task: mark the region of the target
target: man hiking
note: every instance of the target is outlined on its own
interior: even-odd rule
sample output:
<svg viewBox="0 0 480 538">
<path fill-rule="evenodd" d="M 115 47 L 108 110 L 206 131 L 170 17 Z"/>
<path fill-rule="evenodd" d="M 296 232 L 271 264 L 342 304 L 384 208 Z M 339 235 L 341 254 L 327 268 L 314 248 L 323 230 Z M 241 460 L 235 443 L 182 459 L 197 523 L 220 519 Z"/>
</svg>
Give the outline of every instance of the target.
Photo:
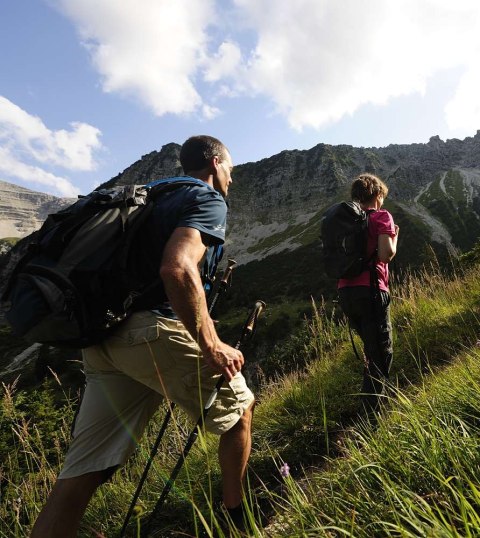
<svg viewBox="0 0 480 538">
<path fill-rule="evenodd" d="M 399 229 L 389 212 L 381 208 L 389 189 L 379 178 L 371 174 L 363 173 L 353 181 L 351 188 L 351 200 L 359 203 L 362 210 L 368 213 L 367 266 L 361 274 L 355 277 L 338 281 L 339 302 L 349 321 L 351 327 L 358 332 L 363 342 L 365 359 L 362 392 L 366 409 L 370 411 L 377 409 L 380 395 L 383 394 L 385 382 L 388 378 L 393 355 L 390 316 L 390 298 L 388 284 L 389 277 L 388 264 L 396 254 Z"/>
<path fill-rule="evenodd" d="M 32 538 L 67 538 L 76 536 L 81 519 L 96 488 L 109 479 L 116 469 L 125 463 L 136 447 L 148 422 L 165 397 L 182 408 L 196 421 L 221 374 L 225 381 L 205 421 L 206 430 L 220 435 L 219 460 L 222 473 L 223 503 L 235 522 L 241 513 L 243 482 L 251 447 L 251 426 L 254 398 L 240 371 L 244 362 L 243 353 L 221 341 L 209 314 L 199 268 L 200 264 L 210 272 L 215 262 L 214 255 L 215 247 L 224 243 L 227 207 L 224 199 L 231 183 L 232 160 L 229 152 L 222 142 L 210 136 L 193 136 L 184 143 L 180 152 L 180 161 L 186 175 L 199 180 L 196 184 L 181 185 L 157 198 L 142 238 L 142 246 L 158 269 L 161 281 L 157 292 L 148 306 L 136 312 L 102 343 L 82 350 L 86 382 L 86 387 L 63 468 L 32 530 Z"/>
</svg>

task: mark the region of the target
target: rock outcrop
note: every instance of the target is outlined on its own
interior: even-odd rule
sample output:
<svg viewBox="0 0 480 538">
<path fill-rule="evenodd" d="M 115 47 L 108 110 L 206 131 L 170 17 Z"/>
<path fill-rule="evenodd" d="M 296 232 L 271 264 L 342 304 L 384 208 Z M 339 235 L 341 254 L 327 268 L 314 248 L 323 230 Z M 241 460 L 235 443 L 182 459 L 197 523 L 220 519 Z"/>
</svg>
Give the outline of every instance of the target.
<svg viewBox="0 0 480 538">
<path fill-rule="evenodd" d="M 24 237 L 28 235 L 39 228 L 49 213 L 53 213 L 73 203 L 76 199 L 64 198 L 60 198 L 50 195 L 33 191 L 7 182 L 0 181 L 0 239 L 8 237 Z"/>
</svg>

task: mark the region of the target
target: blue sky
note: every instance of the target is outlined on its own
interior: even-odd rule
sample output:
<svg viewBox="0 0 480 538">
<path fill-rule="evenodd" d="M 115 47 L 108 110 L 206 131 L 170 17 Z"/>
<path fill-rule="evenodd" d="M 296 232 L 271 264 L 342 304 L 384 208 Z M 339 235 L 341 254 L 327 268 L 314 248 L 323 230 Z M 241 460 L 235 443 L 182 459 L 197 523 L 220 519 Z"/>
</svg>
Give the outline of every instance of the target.
<svg viewBox="0 0 480 538">
<path fill-rule="evenodd" d="M 148 153 L 170 142 L 182 143 L 191 134 L 210 133 L 227 143 L 236 164 L 259 160 L 286 149 L 307 149 L 319 143 L 382 147 L 392 143 L 426 142 L 433 134 L 445 139 L 472 137 L 480 126 L 480 5 L 478 0 L 309 0 L 29 0 L 0 0 L 0 180 L 65 197 L 88 192 Z"/>
</svg>

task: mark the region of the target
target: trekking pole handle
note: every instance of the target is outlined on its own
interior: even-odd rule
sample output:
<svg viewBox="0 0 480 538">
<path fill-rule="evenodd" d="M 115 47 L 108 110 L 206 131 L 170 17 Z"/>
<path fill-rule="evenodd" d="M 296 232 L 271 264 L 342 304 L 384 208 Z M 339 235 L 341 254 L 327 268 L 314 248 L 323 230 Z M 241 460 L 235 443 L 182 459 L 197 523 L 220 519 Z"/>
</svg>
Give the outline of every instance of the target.
<svg viewBox="0 0 480 538">
<path fill-rule="evenodd" d="M 227 264 L 227 266 L 223 274 L 221 279 L 221 283 L 224 287 L 230 284 L 233 269 L 237 266 L 237 262 L 233 259 L 229 257 Z"/>
<path fill-rule="evenodd" d="M 244 326 L 242 332 L 242 334 L 234 348 L 238 350 L 244 342 L 246 338 L 251 337 L 254 333 L 258 319 L 261 314 L 266 307 L 265 301 L 257 300 L 254 307 L 250 313 Z M 213 391 L 205 404 L 204 408 L 203 419 L 215 400 L 225 380 L 223 374 L 219 379 Z"/>
<path fill-rule="evenodd" d="M 208 309 L 208 313 L 211 314 L 217 302 L 220 295 L 226 291 L 231 282 L 233 269 L 237 266 L 237 262 L 233 259 L 228 259 L 228 263 L 226 268 L 219 283 L 219 285 L 210 305 Z"/>
<path fill-rule="evenodd" d="M 266 307 L 265 301 L 257 300 L 254 307 L 249 316 L 243 328 L 242 334 L 240 338 L 235 347 L 235 349 L 239 349 L 242 344 L 246 338 L 250 337 L 254 334 L 256 327 L 258 319 L 261 314 Z"/>
</svg>

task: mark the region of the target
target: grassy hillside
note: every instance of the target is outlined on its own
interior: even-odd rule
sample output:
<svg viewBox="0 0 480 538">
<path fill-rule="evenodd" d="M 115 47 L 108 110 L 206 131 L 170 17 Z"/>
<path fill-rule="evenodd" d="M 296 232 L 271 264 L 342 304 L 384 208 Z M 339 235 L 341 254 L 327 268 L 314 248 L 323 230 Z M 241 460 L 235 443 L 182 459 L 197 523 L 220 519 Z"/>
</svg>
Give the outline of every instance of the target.
<svg viewBox="0 0 480 538">
<path fill-rule="evenodd" d="M 394 289 L 393 314 L 395 353 L 391 387 L 383 414 L 376 424 L 367 423 L 360 409 L 361 366 L 352 352 L 345 324 L 339 323 L 331 308 L 317 300 L 308 323 L 283 351 L 282 361 L 290 354 L 298 370 L 285 373 L 280 366 L 277 378 L 264 383 L 256 390 L 258 400 L 254 428 L 254 445 L 249 474 L 251 503 L 263 509 L 268 519 L 264 527 L 254 526 L 251 536 L 359 537 L 382 536 L 477 536 L 480 525 L 480 457 L 477 449 L 480 439 L 480 346 L 480 267 L 474 264 L 470 269 L 447 278 L 434 268 L 417 277 L 409 277 L 402 289 Z M 26 536 L 57 473 L 69 435 L 69 425 L 76 402 L 69 394 L 61 408 L 54 405 L 52 381 L 31 395 L 5 386 L 0 411 L 0 467 L 1 478 L 0 537 Z M 161 518 L 156 522 L 157 536 L 204 536 L 223 535 L 209 508 L 219 496 L 219 474 L 216 456 L 217 438 L 208 435 L 197 440 L 176 483 Z M 162 410 L 130 464 L 99 490 L 86 515 L 81 536 L 117 536 L 163 416 Z M 137 536 L 137 525 L 147 520 L 191 425 L 178 413 L 174 425 L 165 437 L 142 493 L 128 536 Z M 278 469 L 286 461 L 290 468 L 289 476 L 282 477 Z"/>
</svg>

